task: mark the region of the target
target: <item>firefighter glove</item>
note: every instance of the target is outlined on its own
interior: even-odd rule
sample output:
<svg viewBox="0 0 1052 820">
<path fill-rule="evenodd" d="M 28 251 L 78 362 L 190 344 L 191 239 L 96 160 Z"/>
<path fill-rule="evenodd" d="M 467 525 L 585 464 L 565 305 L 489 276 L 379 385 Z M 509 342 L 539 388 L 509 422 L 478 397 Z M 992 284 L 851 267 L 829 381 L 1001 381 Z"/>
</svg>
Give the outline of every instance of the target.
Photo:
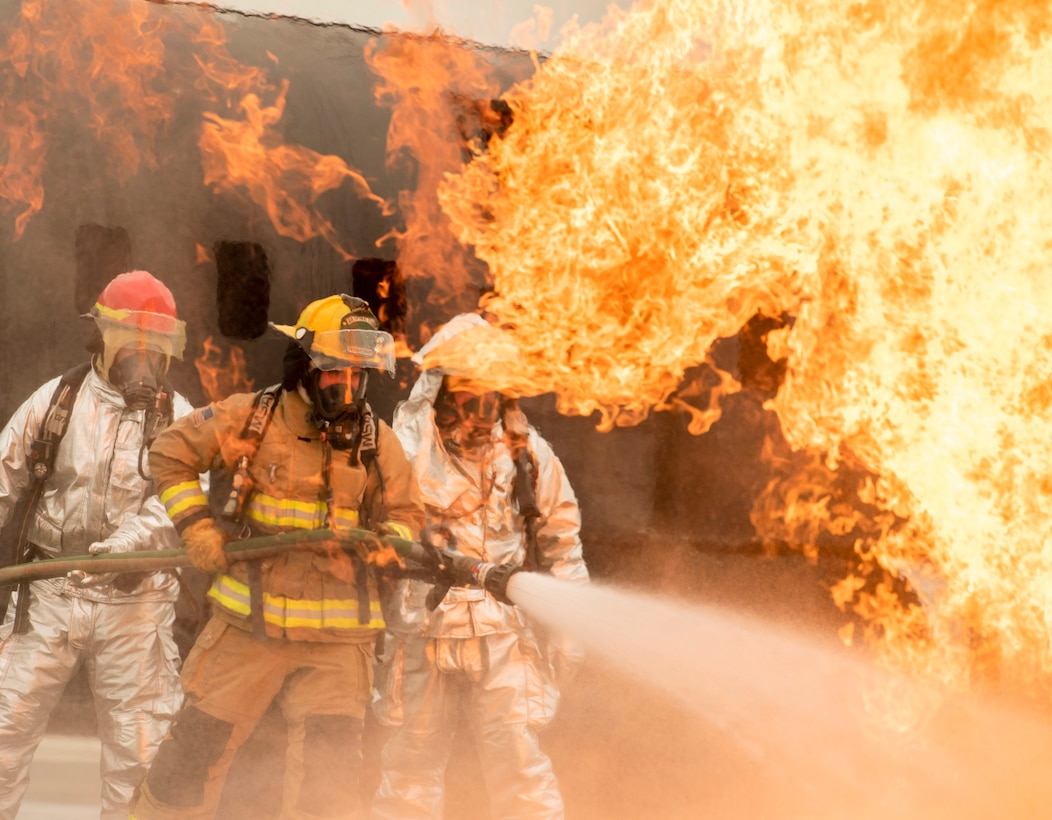
<svg viewBox="0 0 1052 820">
<path fill-rule="evenodd" d="M 101 586 L 112 582 L 116 577 L 116 573 L 90 573 L 83 570 L 73 570 L 68 573 L 68 578 L 70 585 L 79 589 Z"/>
<path fill-rule="evenodd" d="M 406 525 L 391 521 L 381 523 L 375 528 L 378 535 L 398 538 L 406 540 L 413 540 L 413 531 Z"/>
<path fill-rule="evenodd" d="M 189 558 L 193 566 L 206 573 L 213 574 L 227 569 L 228 563 L 224 550 L 228 538 L 217 528 L 213 519 L 205 518 L 190 524 L 181 534 Z"/>
<path fill-rule="evenodd" d="M 136 545 L 129 538 L 123 537 L 116 533 L 103 540 L 93 543 L 89 546 L 88 552 L 92 555 L 124 553 L 136 550 Z"/>
</svg>

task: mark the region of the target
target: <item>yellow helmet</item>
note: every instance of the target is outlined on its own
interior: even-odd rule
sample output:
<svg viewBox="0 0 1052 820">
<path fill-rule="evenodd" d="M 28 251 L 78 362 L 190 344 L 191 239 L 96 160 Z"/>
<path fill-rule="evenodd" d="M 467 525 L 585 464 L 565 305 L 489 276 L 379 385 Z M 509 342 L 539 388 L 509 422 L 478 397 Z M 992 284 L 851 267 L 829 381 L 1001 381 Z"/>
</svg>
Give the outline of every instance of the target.
<svg viewBox="0 0 1052 820">
<path fill-rule="evenodd" d="M 352 367 L 381 370 L 393 377 L 395 372 L 394 340 L 390 334 L 379 329 L 379 322 L 364 300 L 344 294 L 339 294 L 311 302 L 301 313 L 294 326 L 271 323 L 271 327 L 297 342 L 309 356 L 314 366 L 321 370 L 334 370 Z"/>
</svg>

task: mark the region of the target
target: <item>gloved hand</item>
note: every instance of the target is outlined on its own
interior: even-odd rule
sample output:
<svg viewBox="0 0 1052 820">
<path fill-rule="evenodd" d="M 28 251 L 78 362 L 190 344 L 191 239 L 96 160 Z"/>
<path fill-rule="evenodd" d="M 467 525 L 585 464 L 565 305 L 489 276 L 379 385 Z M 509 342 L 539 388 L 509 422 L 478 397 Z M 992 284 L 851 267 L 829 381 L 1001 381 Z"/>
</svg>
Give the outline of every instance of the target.
<svg viewBox="0 0 1052 820">
<path fill-rule="evenodd" d="M 73 570 L 68 573 L 67 577 L 71 586 L 78 588 L 85 588 L 96 587 L 111 583 L 116 577 L 117 573 L 90 573 L 83 570 Z"/>
<path fill-rule="evenodd" d="M 188 557 L 194 566 L 204 572 L 211 574 L 227 570 L 228 562 L 223 549 L 228 539 L 216 526 L 214 519 L 206 518 L 194 522 L 181 533 Z"/>
<path fill-rule="evenodd" d="M 125 553 L 137 550 L 137 545 L 128 538 L 123 536 L 118 533 L 115 533 L 105 539 L 94 543 L 89 546 L 88 552 L 93 555 Z"/>
<path fill-rule="evenodd" d="M 380 523 L 376 528 L 377 535 L 399 538 L 406 540 L 414 540 L 412 531 L 408 526 L 396 522 L 389 521 Z"/>
<path fill-rule="evenodd" d="M 88 549 L 89 554 L 94 555 L 112 554 L 130 552 L 135 550 L 135 544 L 127 538 L 116 533 L 103 540 L 91 544 Z M 113 582 L 118 573 L 92 573 L 82 570 L 74 570 L 67 574 L 71 585 L 78 588 L 96 587 Z"/>
</svg>

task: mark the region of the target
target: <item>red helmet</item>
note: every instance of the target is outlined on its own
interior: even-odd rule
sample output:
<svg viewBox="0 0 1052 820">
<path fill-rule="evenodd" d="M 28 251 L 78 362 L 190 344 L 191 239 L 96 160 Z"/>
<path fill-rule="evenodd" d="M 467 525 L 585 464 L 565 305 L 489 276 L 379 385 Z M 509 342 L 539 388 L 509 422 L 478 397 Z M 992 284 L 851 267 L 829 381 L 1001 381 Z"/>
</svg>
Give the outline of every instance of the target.
<svg viewBox="0 0 1052 820">
<path fill-rule="evenodd" d="M 185 323 L 178 319 L 174 297 L 168 288 L 147 271 L 137 270 L 118 275 L 103 289 L 90 313 L 101 333 L 104 346 L 104 372 L 108 371 L 116 350 L 127 346 L 152 348 L 170 357 L 181 358 L 185 344 Z"/>
<path fill-rule="evenodd" d="M 122 324 L 165 333 L 172 333 L 176 331 L 178 315 L 174 298 L 170 290 L 150 273 L 140 270 L 119 274 L 101 291 L 91 314 L 114 320 Z"/>
</svg>

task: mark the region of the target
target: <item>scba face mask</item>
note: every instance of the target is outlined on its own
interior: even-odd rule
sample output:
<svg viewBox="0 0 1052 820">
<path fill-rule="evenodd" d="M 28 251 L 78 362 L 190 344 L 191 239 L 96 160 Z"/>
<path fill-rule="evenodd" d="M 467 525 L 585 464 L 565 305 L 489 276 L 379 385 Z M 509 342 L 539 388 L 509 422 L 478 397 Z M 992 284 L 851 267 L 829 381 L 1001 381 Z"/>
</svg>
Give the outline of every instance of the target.
<svg viewBox="0 0 1052 820">
<path fill-rule="evenodd" d="M 154 405 L 169 366 L 169 357 L 158 350 L 138 348 L 122 348 L 114 354 L 107 376 L 108 381 L 121 392 L 127 407 L 133 410 L 144 410 Z"/>
<path fill-rule="evenodd" d="M 491 441 L 494 427 L 499 419 L 504 398 L 499 392 L 478 393 L 469 391 L 450 390 L 444 387 L 435 403 L 437 425 L 443 432 L 443 439 L 455 449 L 468 452 L 479 450 Z"/>
<path fill-rule="evenodd" d="M 329 433 L 329 440 L 335 449 L 347 449 L 351 447 L 365 396 L 368 375 L 366 371 L 356 368 L 349 368 L 334 370 L 321 370 L 312 368 L 308 376 L 307 392 L 313 407 L 313 414 L 316 425 Z"/>
</svg>

